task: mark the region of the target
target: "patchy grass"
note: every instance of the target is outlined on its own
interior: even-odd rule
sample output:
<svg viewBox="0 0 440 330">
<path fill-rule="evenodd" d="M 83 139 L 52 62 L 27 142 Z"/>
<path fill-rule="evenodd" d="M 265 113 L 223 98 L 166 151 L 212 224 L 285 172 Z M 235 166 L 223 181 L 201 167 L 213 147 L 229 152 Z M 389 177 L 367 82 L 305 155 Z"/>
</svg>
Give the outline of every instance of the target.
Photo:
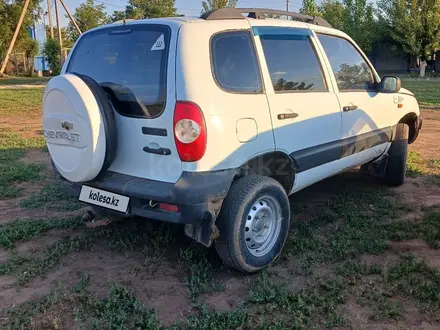
<svg viewBox="0 0 440 330">
<path fill-rule="evenodd" d="M 0 116 L 4 117 L 16 115 L 21 115 L 25 116 L 36 117 L 41 116 L 41 111 L 42 101 L 44 90 L 43 88 L 35 88 L 31 89 L 0 89 L 0 100 L 3 100 L 0 104 Z"/>
<path fill-rule="evenodd" d="M 282 286 L 275 284 L 264 271 L 251 288 L 249 294 L 249 302 L 261 305 L 266 305 L 260 310 L 261 316 L 265 318 L 269 323 L 277 322 L 278 329 L 305 329 L 316 328 L 320 326 L 330 327 L 343 326 L 345 322 L 343 317 L 337 313 L 337 307 L 345 302 L 347 298 L 346 293 L 346 285 L 342 278 L 338 277 L 325 279 L 317 279 L 307 288 L 296 293 L 290 292 Z"/>
<path fill-rule="evenodd" d="M 10 186 L 13 182 L 21 181 L 40 180 L 44 178 L 44 174 L 41 172 L 47 167 L 43 164 L 29 164 L 18 162 L 14 163 L 0 164 L 0 188 L 2 193 L 2 197 L 6 197 L 9 195 L 18 193 L 18 189 Z"/>
<path fill-rule="evenodd" d="M 27 139 L 22 137 L 19 133 L 13 132 L 9 130 L 3 130 L 0 134 L 0 199 L 17 197 L 21 190 L 13 186 L 13 182 L 36 180 L 41 180 L 44 176 L 42 172 L 45 168 L 45 164 L 34 164 L 24 163 L 19 160 L 24 156 L 26 148 L 40 148 L 45 144 L 44 139 L 39 137 Z"/>
<path fill-rule="evenodd" d="M 402 256 L 401 261 L 389 269 L 388 273 L 386 275 L 386 281 L 390 284 L 394 295 L 403 295 L 415 298 L 416 300 L 429 306 L 440 307 L 440 271 L 439 269 L 428 266 L 424 260 L 418 260 L 410 254 Z"/>
<path fill-rule="evenodd" d="M 43 255 L 20 262 L 18 267 L 11 266 L 18 280 L 21 285 L 27 283 L 34 278 L 45 274 L 55 266 L 58 265 L 62 257 L 72 252 L 77 252 L 89 249 L 93 246 L 94 241 L 93 236 L 84 234 L 71 239 L 65 239 L 47 247 L 44 251 Z"/>
<path fill-rule="evenodd" d="M 8 78 L 0 78 L 0 86 L 17 85 L 38 85 L 36 86 L 42 85 L 46 85 L 49 80 L 49 78 L 41 77 L 10 77 Z"/>
<path fill-rule="evenodd" d="M 24 149 L 37 148 L 45 148 L 46 144 L 43 136 L 30 138 L 24 138 L 20 133 L 16 132 L 6 129 L 2 129 L 0 133 L 0 150 L 3 155 L 0 154 L 0 159 L 12 160 L 23 156 L 25 151 Z"/>
<path fill-rule="evenodd" d="M 78 228 L 83 226 L 83 223 L 80 218 L 76 217 L 76 218 L 57 219 L 49 220 L 17 220 L 0 226 L 0 245 L 9 248 L 13 247 L 16 242 L 29 240 L 43 233 L 52 229 Z"/>
<path fill-rule="evenodd" d="M 81 203 L 75 198 L 70 195 L 63 186 L 61 182 L 54 182 L 56 183 L 51 183 L 45 186 L 40 193 L 33 195 L 28 198 L 21 201 L 20 206 L 27 209 L 48 209 L 62 211 L 73 211 L 81 208 L 85 205 Z"/>
<path fill-rule="evenodd" d="M 424 173 L 423 166 L 423 161 L 420 155 L 416 152 L 411 151 L 409 152 L 408 153 L 406 174 L 411 177 L 415 177 L 423 174 Z"/>
<path fill-rule="evenodd" d="M 0 312 L 0 327 L 7 329 L 22 329 L 24 325 L 33 324 L 32 328 L 43 329 L 51 328 L 55 329 L 59 329 L 56 320 L 58 315 L 69 314 L 80 329 L 133 329 L 158 330 L 163 329 L 154 310 L 149 308 L 144 304 L 138 300 L 132 292 L 123 286 L 116 284 L 112 284 L 109 289 L 107 298 L 103 300 L 87 292 L 84 287 L 81 291 L 73 293 L 60 287 L 53 292 L 48 294 L 42 299 L 26 303 L 18 307 L 12 308 L 8 310 Z M 65 305 L 74 306 L 71 310 L 64 313 L 57 312 L 63 310 Z M 36 315 L 42 315 L 42 317 L 35 318 Z M 80 283 L 86 279 L 81 278 Z"/>
<path fill-rule="evenodd" d="M 222 265 L 211 262 L 214 258 L 209 256 L 209 251 L 200 245 L 193 245 L 188 248 L 180 252 L 180 262 L 183 268 L 187 268 L 188 274 L 185 280 L 190 297 L 194 302 L 200 294 L 204 293 L 224 290 L 225 286 L 219 280 L 214 278 L 213 274 L 220 269 L 221 269 Z"/>
<path fill-rule="evenodd" d="M 419 103 L 423 104 L 434 105 L 440 105 L 440 79 L 435 79 L 427 80 L 429 79 L 406 78 L 402 78 L 402 87 L 407 89 L 414 93 Z"/>
<path fill-rule="evenodd" d="M 298 269 L 296 271 L 308 273 L 317 262 L 341 261 L 350 258 L 355 258 L 363 254 L 380 254 L 388 248 L 388 233 L 385 229 L 383 220 L 394 215 L 394 205 L 387 195 L 385 190 L 368 191 L 352 191 L 342 190 L 340 194 L 326 205 L 316 208 L 310 220 L 303 222 L 297 223 L 295 233 L 290 235 L 284 250 L 283 258 L 289 258 L 292 254 L 299 257 Z"/>
</svg>

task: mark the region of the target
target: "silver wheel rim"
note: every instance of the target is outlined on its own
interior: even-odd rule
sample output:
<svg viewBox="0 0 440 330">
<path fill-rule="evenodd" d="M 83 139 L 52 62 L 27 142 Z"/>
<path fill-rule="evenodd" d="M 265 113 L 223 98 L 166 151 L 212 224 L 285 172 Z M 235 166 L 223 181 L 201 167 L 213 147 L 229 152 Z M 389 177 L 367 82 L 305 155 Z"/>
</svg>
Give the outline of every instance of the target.
<svg viewBox="0 0 440 330">
<path fill-rule="evenodd" d="M 281 227 L 281 221 L 282 219 L 280 203 L 275 198 L 268 196 L 263 196 L 254 203 L 246 217 L 246 221 L 244 230 L 245 242 L 248 250 L 253 256 L 260 257 L 268 253 L 273 247 L 278 239 Z"/>
</svg>

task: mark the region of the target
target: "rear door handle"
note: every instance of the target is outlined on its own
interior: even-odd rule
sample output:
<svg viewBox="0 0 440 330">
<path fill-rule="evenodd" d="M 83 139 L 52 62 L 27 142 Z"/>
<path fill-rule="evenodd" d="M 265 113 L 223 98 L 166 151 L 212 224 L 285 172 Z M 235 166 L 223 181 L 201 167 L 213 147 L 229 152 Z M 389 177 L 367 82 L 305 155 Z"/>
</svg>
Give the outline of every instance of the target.
<svg viewBox="0 0 440 330">
<path fill-rule="evenodd" d="M 356 105 L 351 105 L 347 106 L 344 106 L 343 109 L 344 112 L 350 111 L 358 109 L 358 106 Z"/>
<path fill-rule="evenodd" d="M 280 120 L 288 119 L 292 119 L 298 117 L 299 115 L 299 114 L 291 112 L 287 113 L 282 113 L 277 115 L 277 118 Z"/>
<path fill-rule="evenodd" d="M 151 148 L 147 146 L 143 148 L 143 152 L 144 151 L 148 153 L 151 153 L 161 155 L 169 155 L 171 154 L 171 150 L 167 148 L 156 148 L 158 149 Z"/>
</svg>

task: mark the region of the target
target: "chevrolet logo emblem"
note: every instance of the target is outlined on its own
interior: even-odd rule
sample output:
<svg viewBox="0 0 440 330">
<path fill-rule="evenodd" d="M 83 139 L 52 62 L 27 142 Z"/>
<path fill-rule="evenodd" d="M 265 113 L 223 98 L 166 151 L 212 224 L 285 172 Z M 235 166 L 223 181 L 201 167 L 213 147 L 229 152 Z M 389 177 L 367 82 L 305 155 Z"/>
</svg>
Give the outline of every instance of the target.
<svg viewBox="0 0 440 330">
<path fill-rule="evenodd" d="M 73 123 L 71 122 L 65 121 L 61 123 L 62 128 L 66 129 L 64 130 L 69 130 L 73 129 Z"/>
</svg>

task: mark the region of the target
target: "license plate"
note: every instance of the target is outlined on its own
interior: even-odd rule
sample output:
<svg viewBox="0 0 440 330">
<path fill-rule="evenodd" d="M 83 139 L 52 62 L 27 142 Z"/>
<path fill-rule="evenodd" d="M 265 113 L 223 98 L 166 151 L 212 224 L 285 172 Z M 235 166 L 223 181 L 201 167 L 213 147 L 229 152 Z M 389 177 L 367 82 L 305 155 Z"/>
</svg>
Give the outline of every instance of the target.
<svg viewBox="0 0 440 330">
<path fill-rule="evenodd" d="M 129 197 L 102 190 L 95 188 L 83 185 L 80 192 L 79 200 L 88 203 L 96 205 L 102 207 L 118 211 L 124 213 L 126 213 L 128 206 L 129 201 Z"/>
</svg>

